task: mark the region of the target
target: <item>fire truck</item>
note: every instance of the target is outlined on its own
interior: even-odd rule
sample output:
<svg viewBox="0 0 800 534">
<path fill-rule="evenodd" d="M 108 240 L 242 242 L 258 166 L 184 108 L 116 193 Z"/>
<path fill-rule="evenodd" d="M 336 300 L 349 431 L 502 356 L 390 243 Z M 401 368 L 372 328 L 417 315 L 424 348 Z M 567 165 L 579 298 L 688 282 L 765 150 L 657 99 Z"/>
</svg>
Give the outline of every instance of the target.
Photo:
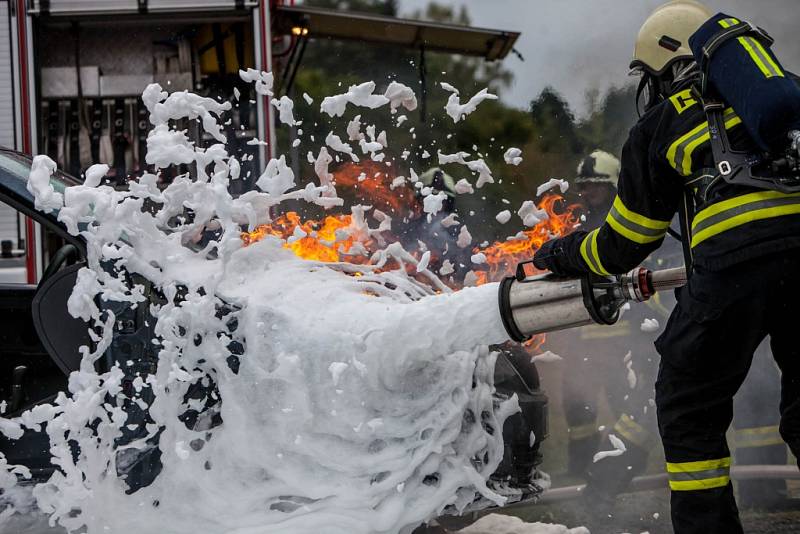
<svg viewBox="0 0 800 534">
<path fill-rule="evenodd" d="M 400 19 L 392 17 L 294 5 L 294 0 L 0 0 L 0 146 L 29 154 L 47 154 L 56 161 L 60 170 L 77 177 L 92 163 L 108 163 L 111 168 L 108 179 L 117 186 L 146 169 L 144 158 L 149 121 L 139 95 L 149 83 L 160 83 L 167 91 L 187 90 L 216 98 L 230 98 L 235 91 L 243 95 L 229 125 L 228 139 L 239 146 L 232 150 L 253 155 L 247 164 L 254 169 L 262 168 L 265 159 L 274 155 L 275 138 L 269 98 L 257 95 L 237 75 L 241 67 L 275 72 L 277 96 L 289 92 L 309 39 L 341 39 L 418 49 L 424 101 L 424 59 L 426 52 L 441 52 L 482 57 L 490 61 L 504 58 L 512 49 L 519 33 Z M 60 239 L 9 207 L 0 205 L 0 282 L 37 282 L 52 255 L 62 244 Z M 202 143 L 196 124 L 183 124 Z M 254 146 L 245 143 L 255 137 L 262 142 Z M 244 189 L 253 185 L 246 179 L 239 186 Z"/>
<path fill-rule="evenodd" d="M 158 83 L 167 91 L 187 90 L 213 98 L 239 98 L 226 127 L 227 151 L 240 156 L 245 177 L 248 164 L 254 172 L 275 154 L 276 142 L 269 98 L 258 95 L 239 77 L 239 70 L 249 68 L 274 72 L 274 98 L 289 94 L 310 39 L 338 39 L 408 48 L 419 54 L 420 112 L 424 121 L 427 90 L 425 56 L 431 52 L 478 56 L 490 61 L 504 58 L 512 49 L 518 33 L 311 7 L 271 0 L 0 0 L 0 145 L 3 163 L 0 175 L 0 315 L 14 327 L 3 349 L 0 398 L 9 398 L 10 415 L 18 413 L 65 389 L 66 376 L 76 368 L 76 360 L 65 361 L 60 354 L 78 355 L 77 347 L 86 343 L 84 327 L 67 327 L 66 302 L 86 248 L 80 239 L 69 237 L 55 215 L 35 211 L 33 196 L 23 188 L 31 166 L 30 154 L 48 154 L 60 168 L 51 182 L 59 190 L 78 183 L 83 172 L 94 163 L 108 163 L 107 184 L 124 188 L 128 179 L 148 170 L 144 158 L 150 122 L 140 95 L 149 84 Z M 533 365 L 525 376 L 510 365 L 498 375 L 497 388 L 503 395 L 517 394 L 525 416 L 518 414 L 503 432 L 508 434 L 504 474 L 524 469 L 526 478 L 540 461 L 538 450 L 529 444 L 531 427 L 540 441 L 546 436 L 546 403 Z M 0 451 L 15 462 L 50 471 L 45 435 L 30 435 L 23 444 L 0 439 Z M 200 147 L 207 142 L 196 123 L 180 124 Z M 147 346 L 153 334 L 133 327 L 135 320 L 117 325 L 145 336 L 137 346 Z M 542 490 L 526 483 L 529 493 L 514 488 L 516 501 Z M 257 171 L 237 183 L 243 192 L 250 188 Z M 146 355 L 124 352 L 120 357 L 142 361 Z M 73 265 L 66 266 L 71 249 Z"/>
</svg>

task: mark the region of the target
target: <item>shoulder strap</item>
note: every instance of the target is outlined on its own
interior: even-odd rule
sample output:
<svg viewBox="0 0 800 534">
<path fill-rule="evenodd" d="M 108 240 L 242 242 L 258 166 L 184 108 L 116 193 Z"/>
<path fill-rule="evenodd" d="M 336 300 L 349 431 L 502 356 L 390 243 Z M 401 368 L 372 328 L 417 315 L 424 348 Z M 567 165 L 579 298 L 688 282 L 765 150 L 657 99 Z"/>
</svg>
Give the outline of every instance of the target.
<svg viewBox="0 0 800 534">
<path fill-rule="evenodd" d="M 702 48 L 702 54 L 699 63 L 701 74 L 701 85 L 700 90 L 702 95 L 706 94 L 707 90 L 708 70 L 711 58 L 716 51 L 724 44 L 730 40 L 749 34 L 758 39 L 768 47 L 774 43 L 774 39 L 764 30 L 748 22 L 743 21 L 732 26 L 725 28 L 714 34 Z"/>
</svg>

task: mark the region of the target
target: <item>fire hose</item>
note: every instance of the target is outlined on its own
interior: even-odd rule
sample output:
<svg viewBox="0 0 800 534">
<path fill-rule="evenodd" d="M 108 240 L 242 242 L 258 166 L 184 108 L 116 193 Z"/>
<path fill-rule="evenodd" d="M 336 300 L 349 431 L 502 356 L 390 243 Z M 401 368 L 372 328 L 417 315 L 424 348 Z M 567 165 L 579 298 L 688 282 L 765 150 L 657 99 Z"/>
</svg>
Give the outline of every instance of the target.
<svg viewBox="0 0 800 534">
<path fill-rule="evenodd" d="M 731 467 L 731 478 L 735 480 L 765 480 L 769 479 L 792 480 L 800 479 L 800 470 L 794 465 L 743 465 Z M 558 502 L 580 498 L 585 487 L 585 483 L 580 485 L 570 486 L 548 489 L 541 496 L 537 502 L 543 504 Z M 669 487 L 666 473 L 659 474 L 642 476 L 634 478 L 625 493 L 655 490 Z M 512 508 L 518 505 L 530 504 L 530 502 L 513 503 L 505 508 Z"/>
<path fill-rule="evenodd" d="M 503 324 L 511 339 L 518 342 L 526 341 L 534 335 L 592 324 L 612 325 L 616 323 L 625 304 L 629 302 L 644 302 L 657 292 L 684 286 L 687 280 L 685 267 L 653 271 L 640 267 L 622 275 L 603 277 L 591 275 L 578 278 L 560 278 L 550 274 L 528 276 L 524 268 L 531 261 L 519 263 L 515 275 L 503 278 L 499 290 L 499 303 Z"/>
</svg>

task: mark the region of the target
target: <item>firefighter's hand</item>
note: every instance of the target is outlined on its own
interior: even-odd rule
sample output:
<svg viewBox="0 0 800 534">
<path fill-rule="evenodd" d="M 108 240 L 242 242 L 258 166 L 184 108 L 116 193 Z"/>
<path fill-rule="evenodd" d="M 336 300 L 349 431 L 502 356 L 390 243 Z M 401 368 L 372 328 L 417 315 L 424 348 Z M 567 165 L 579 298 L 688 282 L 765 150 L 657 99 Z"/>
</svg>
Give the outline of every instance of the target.
<svg viewBox="0 0 800 534">
<path fill-rule="evenodd" d="M 535 253 L 533 260 L 534 266 L 543 270 L 548 270 L 557 276 L 568 276 L 570 273 L 563 268 L 561 259 L 565 256 L 565 252 L 561 239 L 555 239 L 547 242 L 540 247 Z"/>
</svg>

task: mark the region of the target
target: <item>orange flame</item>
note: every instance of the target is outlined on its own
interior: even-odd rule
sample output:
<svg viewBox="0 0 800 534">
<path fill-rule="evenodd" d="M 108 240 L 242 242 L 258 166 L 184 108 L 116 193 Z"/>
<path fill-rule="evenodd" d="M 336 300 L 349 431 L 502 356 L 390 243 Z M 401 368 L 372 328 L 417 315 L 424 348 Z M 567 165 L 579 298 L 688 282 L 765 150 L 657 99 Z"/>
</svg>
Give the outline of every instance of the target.
<svg viewBox="0 0 800 534">
<path fill-rule="evenodd" d="M 276 219 L 273 223 L 259 226 L 252 232 L 244 232 L 241 237 L 245 247 L 270 235 L 286 240 L 295 235 L 297 227 L 302 230 L 307 236 L 283 244 L 285 248 L 291 249 L 299 258 L 327 262 L 340 262 L 343 252 L 348 252 L 355 240 L 351 237 L 337 241 L 336 231 L 350 226 L 352 216 L 346 215 L 327 216 L 322 222 L 311 220 L 302 223 L 299 215 L 295 212 L 288 212 Z M 351 263 L 354 258 L 348 258 Z"/>
<path fill-rule="evenodd" d="M 271 235 L 287 241 L 284 245 L 300 258 L 326 262 L 336 262 L 345 260 L 351 263 L 366 263 L 369 259 L 356 255 L 345 255 L 356 241 L 353 237 L 349 236 L 337 241 L 336 231 L 350 226 L 352 219 L 350 215 L 327 215 L 322 221 L 308 220 L 303 222 L 297 212 L 288 212 L 269 224 L 260 226 L 252 232 L 244 232 L 241 237 L 246 246 Z M 548 218 L 530 229 L 523 231 L 519 239 L 497 241 L 483 249 L 475 248 L 474 253 L 482 252 L 487 258 L 484 270 L 474 270 L 478 286 L 513 274 L 517 263 L 531 259 L 536 251 L 549 239 L 570 233 L 579 223 L 577 212 L 581 206 L 577 204 L 565 205 L 562 195 L 552 194 L 544 197 L 537 207 L 547 213 Z M 413 218 L 421 214 L 421 206 L 413 188 L 406 184 L 400 185 L 392 189 L 390 185 L 394 179 L 385 166 L 369 161 L 359 164 L 344 163 L 334 174 L 336 184 L 354 195 L 358 202 L 370 205 L 395 217 Z M 530 353 L 539 353 L 547 338 L 543 334 L 534 337 L 524 344 Z M 306 236 L 289 241 L 297 232 L 298 227 Z"/>
<path fill-rule="evenodd" d="M 407 182 L 392 187 L 392 182 L 397 178 L 391 167 L 372 161 L 366 161 L 359 163 L 346 163 L 340 166 L 333 174 L 336 185 L 354 196 L 358 203 L 369 205 L 395 218 L 414 218 L 421 213 L 421 204 L 416 195 L 413 187 Z"/>
<path fill-rule="evenodd" d="M 504 277 L 513 274 L 517 264 L 522 261 L 530 260 L 538 249 L 546 242 L 554 237 L 566 235 L 572 231 L 579 221 L 576 211 L 581 206 L 576 204 L 568 205 L 564 208 L 560 206 L 564 201 L 562 196 L 554 194 L 544 196 L 538 207 L 548 213 L 548 218 L 523 232 L 525 238 L 506 241 L 497 241 L 484 249 L 474 249 L 474 253 L 481 252 L 487 257 L 486 263 L 488 270 L 475 272 L 478 277 L 478 285 L 493 281 L 498 281 Z"/>
<path fill-rule="evenodd" d="M 565 200 L 560 195 L 552 194 L 544 197 L 538 207 L 546 212 L 549 216 L 546 220 L 523 232 L 525 238 L 508 241 L 498 241 L 482 250 L 476 248 L 473 252 L 482 252 L 486 255 L 488 270 L 484 271 L 476 271 L 478 285 L 493 281 L 497 281 L 506 276 L 513 274 L 517 264 L 522 261 L 530 260 L 538 249 L 551 238 L 568 234 L 573 230 L 579 221 L 576 211 L 581 207 L 576 204 L 569 205 L 562 210 L 557 210 L 557 206 Z M 533 337 L 523 344 L 530 353 L 539 353 L 546 341 L 546 334 L 540 334 Z"/>
</svg>

